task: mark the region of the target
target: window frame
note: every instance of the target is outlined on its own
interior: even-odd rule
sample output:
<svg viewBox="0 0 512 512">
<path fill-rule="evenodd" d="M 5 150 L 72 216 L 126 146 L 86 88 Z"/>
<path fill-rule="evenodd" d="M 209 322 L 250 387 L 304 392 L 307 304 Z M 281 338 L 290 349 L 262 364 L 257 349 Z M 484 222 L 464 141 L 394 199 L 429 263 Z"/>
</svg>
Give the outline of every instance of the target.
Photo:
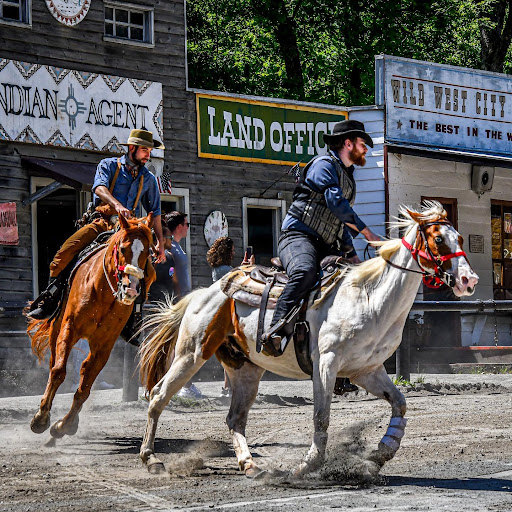
<svg viewBox="0 0 512 512">
<path fill-rule="evenodd" d="M 18 0 L 22 11 L 22 20 L 17 20 L 7 19 L 3 18 L 3 4 L 5 0 L 0 0 L 0 24 L 5 25 L 13 26 L 21 28 L 32 28 L 32 0 Z"/>
<path fill-rule="evenodd" d="M 512 201 L 497 200 L 491 199 L 491 224 L 492 222 L 492 211 L 493 207 L 500 207 L 500 258 L 493 257 L 494 245 L 491 238 L 491 249 L 492 275 L 493 296 L 494 300 L 507 300 L 507 290 L 511 290 L 511 288 L 505 285 L 505 266 L 511 266 L 504 264 L 512 258 L 504 258 L 505 240 L 510 241 L 512 237 L 504 235 L 511 235 L 511 233 L 505 232 L 504 213 L 512 213 L 512 212 L 505 212 L 504 209 L 512 210 Z M 495 265 L 500 263 L 500 282 L 496 284 L 495 277 Z M 491 225 L 491 236 L 492 238 L 492 223 Z"/>
<path fill-rule="evenodd" d="M 103 40 L 107 42 L 150 48 L 154 48 L 155 44 L 154 29 L 154 8 L 147 5 L 140 5 L 128 3 L 124 3 L 108 0 L 104 1 L 103 21 L 104 25 Z M 143 41 L 111 35 L 107 35 L 105 29 L 107 24 L 106 11 L 107 8 L 116 9 L 132 12 L 142 13 L 143 17 L 143 30 L 148 32 L 147 41 Z M 116 22 L 111 22 L 112 26 L 116 26 Z M 130 23 L 123 23 L 123 25 L 130 26 Z"/>
</svg>

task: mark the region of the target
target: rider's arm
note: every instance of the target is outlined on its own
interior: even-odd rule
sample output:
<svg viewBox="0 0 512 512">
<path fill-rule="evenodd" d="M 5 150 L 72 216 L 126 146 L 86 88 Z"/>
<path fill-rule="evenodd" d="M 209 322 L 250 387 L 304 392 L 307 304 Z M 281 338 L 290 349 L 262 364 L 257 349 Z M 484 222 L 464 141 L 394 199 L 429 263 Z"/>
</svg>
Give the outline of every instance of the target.
<svg viewBox="0 0 512 512">
<path fill-rule="evenodd" d="M 310 167 L 307 173 L 305 183 L 314 190 L 323 193 L 328 207 L 340 220 L 354 231 L 354 236 L 366 228 L 366 224 L 359 218 L 350 205 L 349 201 L 345 198 L 340 187 L 335 167 L 330 159 L 321 158 L 316 160 Z"/>
<path fill-rule="evenodd" d="M 124 206 L 116 199 L 113 196 L 109 191 L 107 187 L 100 185 L 95 188 L 94 192 L 102 201 L 111 206 L 115 209 L 118 214 L 128 218 L 130 218 L 131 214 L 129 210 Z"/>
</svg>

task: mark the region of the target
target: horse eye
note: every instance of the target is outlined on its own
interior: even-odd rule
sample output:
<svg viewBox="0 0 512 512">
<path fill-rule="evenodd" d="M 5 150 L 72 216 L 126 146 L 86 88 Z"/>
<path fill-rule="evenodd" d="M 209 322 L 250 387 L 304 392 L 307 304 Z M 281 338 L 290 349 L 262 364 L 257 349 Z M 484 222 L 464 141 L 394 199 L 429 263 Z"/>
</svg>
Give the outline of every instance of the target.
<svg viewBox="0 0 512 512">
<path fill-rule="evenodd" d="M 439 244 L 443 242 L 443 238 L 440 236 L 436 236 L 434 239 L 434 241 L 437 243 L 435 244 Z"/>
</svg>

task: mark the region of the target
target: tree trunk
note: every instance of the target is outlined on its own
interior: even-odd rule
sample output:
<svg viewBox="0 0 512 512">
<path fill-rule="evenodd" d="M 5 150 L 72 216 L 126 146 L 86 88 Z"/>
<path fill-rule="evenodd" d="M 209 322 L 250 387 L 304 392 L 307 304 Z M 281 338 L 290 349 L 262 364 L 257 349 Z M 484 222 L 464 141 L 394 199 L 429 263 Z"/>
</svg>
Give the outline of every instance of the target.
<svg viewBox="0 0 512 512">
<path fill-rule="evenodd" d="M 480 23 L 481 55 L 481 68 L 485 70 L 503 73 L 505 59 L 507 52 L 512 40 L 512 0 L 498 0 L 489 6 L 493 10 L 485 13 L 489 19 L 489 23 Z"/>
<path fill-rule="evenodd" d="M 280 48 L 280 52 L 285 64 L 286 74 L 283 85 L 287 90 L 290 98 L 303 100 L 305 98 L 304 81 L 300 56 L 296 34 L 297 32 L 297 24 L 294 18 L 288 14 L 284 0 L 253 0 L 253 4 L 254 12 L 266 18 L 272 26 L 275 35 Z"/>
</svg>

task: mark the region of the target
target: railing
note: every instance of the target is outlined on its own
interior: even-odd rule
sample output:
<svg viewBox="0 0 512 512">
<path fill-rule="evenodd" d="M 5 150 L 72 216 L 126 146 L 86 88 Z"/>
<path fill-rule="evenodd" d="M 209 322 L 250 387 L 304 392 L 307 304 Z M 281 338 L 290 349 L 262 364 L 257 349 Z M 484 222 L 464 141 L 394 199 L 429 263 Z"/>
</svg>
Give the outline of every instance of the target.
<svg viewBox="0 0 512 512">
<path fill-rule="evenodd" d="M 415 301 L 410 311 L 448 312 L 474 312 L 476 313 L 489 311 L 493 313 L 500 311 L 512 311 L 512 300 L 488 300 L 484 301 L 478 300 L 476 301 Z M 396 352 L 396 375 L 397 379 L 401 377 L 406 380 L 410 380 L 410 340 L 404 329 L 404 335 L 401 343 Z"/>
</svg>

